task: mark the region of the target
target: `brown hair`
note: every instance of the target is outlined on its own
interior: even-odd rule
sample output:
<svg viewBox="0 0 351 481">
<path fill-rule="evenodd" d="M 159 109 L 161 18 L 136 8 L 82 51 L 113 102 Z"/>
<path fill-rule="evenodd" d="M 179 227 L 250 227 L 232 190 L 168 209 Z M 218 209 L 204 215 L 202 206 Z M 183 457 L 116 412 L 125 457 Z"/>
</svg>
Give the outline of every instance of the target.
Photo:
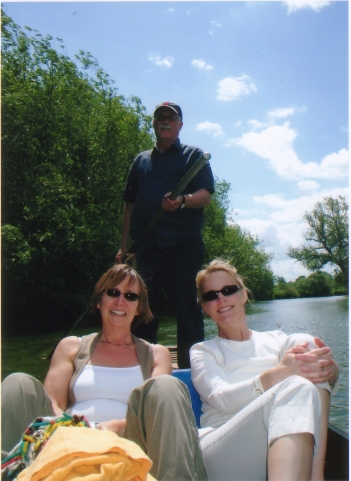
<svg viewBox="0 0 351 481">
<path fill-rule="evenodd" d="M 103 292 L 106 288 L 111 288 L 116 286 L 124 280 L 128 279 L 127 288 L 137 282 L 140 290 L 139 296 L 139 315 L 134 318 L 131 327 L 132 330 L 142 323 L 147 323 L 152 319 L 152 314 L 149 305 L 146 286 L 140 275 L 131 266 L 124 264 L 116 264 L 108 270 L 99 280 L 96 285 L 91 300 L 91 307 L 94 314 L 101 319 L 100 309 L 97 306 L 101 299 Z"/>
<path fill-rule="evenodd" d="M 196 277 L 196 284 L 198 292 L 198 300 L 201 304 L 202 300 L 202 283 L 205 277 L 213 272 L 222 271 L 226 272 L 232 276 L 235 280 L 238 286 L 244 291 L 246 291 L 248 298 L 251 294 L 249 290 L 245 285 L 243 278 L 238 274 L 236 268 L 229 263 L 231 262 L 218 258 L 213 260 L 200 271 L 198 273 Z"/>
</svg>

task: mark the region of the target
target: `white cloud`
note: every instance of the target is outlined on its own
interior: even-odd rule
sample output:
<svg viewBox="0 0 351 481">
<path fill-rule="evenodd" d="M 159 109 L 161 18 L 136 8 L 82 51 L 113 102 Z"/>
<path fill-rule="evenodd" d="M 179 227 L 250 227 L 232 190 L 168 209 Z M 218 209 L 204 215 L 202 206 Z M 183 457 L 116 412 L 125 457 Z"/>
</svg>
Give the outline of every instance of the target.
<svg viewBox="0 0 351 481">
<path fill-rule="evenodd" d="M 207 121 L 200 123 L 196 126 L 196 130 L 200 131 L 204 131 L 209 134 L 213 135 L 213 137 L 218 137 L 223 135 L 223 131 L 221 126 L 217 123 L 212 123 L 208 121 Z"/>
<path fill-rule="evenodd" d="M 296 185 L 298 185 L 298 189 L 302 191 L 312 191 L 316 190 L 320 187 L 318 183 L 315 181 L 309 180 L 305 180 L 307 181 L 301 181 Z"/>
<path fill-rule="evenodd" d="M 307 228 L 307 224 L 303 221 L 303 216 L 305 212 L 311 212 L 317 203 L 329 196 L 335 198 L 340 195 L 345 197 L 348 201 L 349 194 L 348 187 L 342 188 L 324 189 L 323 191 L 313 192 L 294 199 L 286 200 L 282 194 L 272 194 L 254 197 L 254 201 L 258 207 L 258 209 L 253 208 L 249 210 L 239 210 L 235 222 L 245 229 L 249 231 L 251 235 L 257 236 L 266 252 L 274 254 L 274 258 L 271 264 L 271 268 L 275 274 L 284 277 L 287 281 L 294 280 L 300 275 L 309 275 L 311 272 L 307 270 L 299 263 L 292 260 L 287 257 L 286 253 L 289 246 L 295 247 L 299 247 L 306 242 L 303 235 Z"/>
<path fill-rule="evenodd" d="M 253 82 L 251 81 L 250 77 L 244 74 L 244 75 L 235 78 L 231 77 L 224 78 L 224 79 L 218 82 L 217 95 L 217 100 L 228 101 L 236 100 L 244 95 L 247 95 L 257 91 L 257 89 Z"/>
<path fill-rule="evenodd" d="M 241 209 L 241 208 L 239 209 L 235 209 L 235 215 L 241 216 L 242 215 L 251 215 L 252 213 L 253 212 L 245 209 Z"/>
<path fill-rule="evenodd" d="M 236 218 L 236 222 L 244 229 L 248 230 L 252 236 L 257 236 L 262 243 L 262 246 L 266 252 L 274 254 L 275 259 L 284 259 L 286 256 L 287 247 L 291 245 L 294 246 L 301 245 L 304 240 L 302 235 L 303 227 L 301 222 L 289 222 L 285 224 L 281 224 L 270 219 L 266 220 L 254 217 L 254 218 L 243 220 Z"/>
<path fill-rule="evenodd" d="M 176 12 L 175 11 L 175 9 L 173 8 L 169 8 L 168 11 L 172 13 Z"/>
<path fill-rule="evenodd" d="M 318 12 L 323 8 L 330 5 L 331 1 L 327 0 L 283 0 L 286 5 L 287 5 L 289 14 L 301 9 L 310 9 L 315 11 Z"/>
<path fill-rule="evenodd" d="M 159 66 L 167 68 L 170 68 L 173 64 L 175 61 L 174 57 L 168 56 L 161 58 L 161 56 L 157 54 L 148 54 L 148 59 L 156 65 Z"/>
<path fill-rule="evenodd" d="M 325 174 L 321 177 L 330 178 L 340 178 L 348 176 L 349 152 L 345 149 L 341 149 L 339 152 L 330 154 L 323 159 L 321 163 L 321 168 Z"/>
<path fill-rule="evenodd" d="M 211 29 L 209 30 L 209 34 L 212 35 L 214 35 L 214 29 L 216 28 L 220 28 L 223 26 L 220 23 L 214 20 L 210 22 Z"/>
<path fill-rule="evenodd" d="M 246 122 L 251 130 L 260 130 L 269 126 L 269 124 L 262 122 L 259 121 L 254 119 L 251 119 Z"/>
<path fill-rule="evenodd" d="M 348 176 L 349 153 L 346 149 L 342 149 L 338 152 L 332 153 L 323 158 L 320 164 L 314 162 L 302 163 L 293 148 L 293 143 L 298 134 L 295 130 L 291 128 L 287 120 L 283 125 L 272 125 L 259 132 L 249 132 L 242 135 L 241 138 L 229 140 L 226 145 L 237 145 L 241 146 L 263 158 L 268 160 L 271 167 L 280 177 L 290 180 L 296 180 L 302 178 L 341 179 Z"/>
<path fill-rule="evenodd" d="M 306 211 L 312 211 L 316 203 L 321 201 L 326 197 L 332 197 L 336 198 L 340 195 L 348 199 L 349 192 L 347 187 L 343 188 L 325 189 L 321 191 L 317 191 L 313 192 L 309 195 L 304 195 L 295 199 L 285 200 L 280 194 L 270 194 L 262 196 L 254 196 L 254 202 L 260 205 L 261 209 L 263 205 L 265 205 L 273 210 L 269 215 L 269 220 L 282 224 L 293 222 L 302 222 L 303 216 Z"/>
<path fill-rule="evenodd" d="M 307 277 L 313 273 L 304 268 L 302 264 L 290 258 L 286 258 L 285 260 L 278 260 L 272 263 L 272 269 L 277 276 L 282 277 L 288 282 L 295 281 L 298 277 L 303 276 Z"/>
<path fill-rule="evenodd" d="M 236 222 L 244 229 L 250 232 L 251 235 L 256 236 L 262 241 L 264 242 L 264 249 L 270 252 L 273 252 L 273 246 L 277 244 L 277 240 L 279 232 L 279 225 L 271 220 L 265 220 L 258 218 L 253 218 L 245 220 L 236 219 Z"/>
<path fill-rule="evenodd" d="M 204 61 L 200 59 L 194 59 L 193 61 L 192 59 L 191 65 L 196 68 L 200 70 L 211 70 L 214 68 L 213 66 L 208 64 Z"/>
<path fill-rule="evenodd" d="M 292 115 L 295 113 L 295 109 L 293 108 L 278 108 L 269 112 L 268 111 L 268 116 L 272 118 L 284 118 Z"/>
</svg>

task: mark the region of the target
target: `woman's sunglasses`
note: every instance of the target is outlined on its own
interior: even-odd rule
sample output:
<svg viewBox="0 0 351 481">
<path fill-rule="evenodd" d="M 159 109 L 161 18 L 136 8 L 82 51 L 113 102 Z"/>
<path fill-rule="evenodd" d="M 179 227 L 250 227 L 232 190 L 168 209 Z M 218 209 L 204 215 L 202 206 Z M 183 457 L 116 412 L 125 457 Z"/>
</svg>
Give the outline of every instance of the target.
<svg viewBox="0 0 351 481">
<path fill-rule="evenodd" d="M 138 300 L 140 296 L 138 294 L 134 293 L 126 292 L 128 293 L 122 293 L 117 289 L 112 288 L 109 288 L 105 289 L 101 292 L 106 292 L 106 294 L 110 297 L 114 297 L 116 298 L 120 296 L 121 295 L 123 295 L 126 300 L 129 301 L 133 301 L 133 302 Z"/>
<path fill-rule="evenodd" d="M 239 286 L 235 285 L 230 285 L 222 288 L 221 290 L 217 291 L 212 290 L 202 294 L 202 300 L 205 302 L 216 300 L 218 298 L 218 294 L 220 293 L 224 296 L 226 297 L 234 294 L 240 290 L 241 289 Z"/>
</svg>

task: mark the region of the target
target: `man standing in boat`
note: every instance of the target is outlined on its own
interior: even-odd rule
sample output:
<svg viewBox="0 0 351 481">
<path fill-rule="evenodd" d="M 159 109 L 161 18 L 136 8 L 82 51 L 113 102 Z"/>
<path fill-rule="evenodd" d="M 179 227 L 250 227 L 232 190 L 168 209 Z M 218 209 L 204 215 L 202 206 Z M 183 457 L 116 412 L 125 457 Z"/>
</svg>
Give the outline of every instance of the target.
<svg viewBox="0 0 351 481">
<path fill-rule="evenodd" d="M 214 191 L 214 181 L 212 172 L 208 161 L 175 200 L 170 199 L 170 194 L 189 168 L 200 158 L 203 152 L 199 148 L 181 144 L 179 138 L 179 133 L 183 125 L 183 116 L 181 108 L 173 102 L 164 102 L 155 108 L 153 122 L 156 138 L 156 144 L 152 150 L 141 152 L 135 159 L 131 167 L 123 195 L 125 203 L 123 221 L 121 247 L 116 256 L 116 262 L 122 262 L 127 252 L 130 238 L 135 240 L 140 238 L 150 221 L 162 206 L 165 212 L 152 229 L 147 237 L 138 247 L 135 253 L 138 271 L 146 282 L 148 289 L 150 306 L 154 316 L 153 321 L 134 332 L 136 335 L 152 343 L 157 343 L 158 315 L 162 309 L 162 293 L 166 294 L 177 320 L 178 365 L 181 369 L 189 367 L 189 349 L 193 344 L 204 340 L 204 327 L 202 311 L 197 301 L 195 278 L 203 263 L 204 249 L 202 234 L 204 207 L 209 205 L 211 195 Z"/>
</svg>

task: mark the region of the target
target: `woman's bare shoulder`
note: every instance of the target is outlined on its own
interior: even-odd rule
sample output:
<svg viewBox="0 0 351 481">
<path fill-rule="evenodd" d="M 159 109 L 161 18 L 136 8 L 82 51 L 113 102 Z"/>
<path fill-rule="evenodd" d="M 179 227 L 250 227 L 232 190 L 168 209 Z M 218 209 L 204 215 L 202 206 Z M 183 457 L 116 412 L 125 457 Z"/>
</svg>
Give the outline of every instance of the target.
<svg viewBox="0 0 351 481">
<path fill-rule="evenodd" d="M 154 354 L 164 355 L 165 356 L 169 356 L 170 358 L 170 353 L 169 349 L 165 346 L 158 344 L 152 344 L 152 346 Z"/>
<path fill-rule="evenodd" d="M 55 355 L 63 356 L 67 357 L 71 357 L 76 355 L 80 346 L 81 338 L 80 338 L 76 336 L 70 336 L 63 338 L 58 344 L 55 350 L 54 356 Z"/>
</svg>

